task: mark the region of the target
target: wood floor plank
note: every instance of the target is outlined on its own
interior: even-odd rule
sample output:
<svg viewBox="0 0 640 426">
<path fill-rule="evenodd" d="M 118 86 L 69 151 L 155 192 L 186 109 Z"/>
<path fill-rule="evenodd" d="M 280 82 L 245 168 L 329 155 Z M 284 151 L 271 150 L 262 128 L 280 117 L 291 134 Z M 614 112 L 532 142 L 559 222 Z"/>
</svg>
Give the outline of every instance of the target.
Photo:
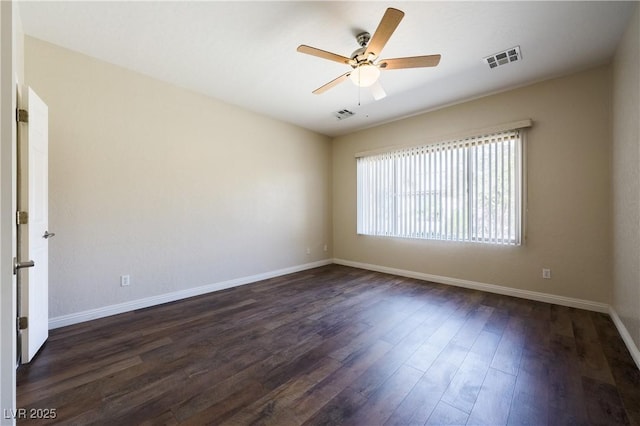
<svg viewBox="0 0 640 426">
<path fill-rule="evenodd" d="M 237 373 L 233 374 L 237 367 L 217 369 L 202 375 L 191 381 L 191 389 L 182 395 L 189 398 L 183 400 L 172 409 L 177 418 L 182 421 L 190 417 L 195 413 L 202 410 L 208 410 L 212 406 L 225 399 L 227 394 L 239 391 L 249 382 L 258 381 L 263 384 L 270 371 L 305 353 L 318 344 L 309 338 L 306 343 L 293 347 L 287 352 L 277 352 L 265 357 L 259 356 L 255 362 L 241 362 L 241 368 Z"/>
<path fill-rule="evenodd" d="M 626 413 L 621 399 L 615 386 L 605 383 L 597 381 L 588 377 L 583 377 L 583 387 L 586 399 L 588 417 L 591 424 L 626 425 L 630 424 L 629 418 Z"/>
<path fill-rule="evenodd" d="M 557 305 L 550 305 L 551 321 L 551 327 L 550 331 L 556 334 L 559 334 L 571 337 L 574 337 L 572 320 L 571 319 L 571 308 L 566 307 Z"/>
<path fill-rule="evenodd" d="M 466 425 L 469 415 L 465 412 L 450 405 L 445 402 L 440 401 L 426 423 L 426 425 L 441 426 L 445 426 L 450 425 L 454 426 Z"/>
<path fill-rule="evenodd" d="M 575 340 L 567 336 L 555 335 L 551 342 L 552 355 L 547 363 L 549 374 L 549 409 L 548 420 L 551 425 L 564 425 L 568 424 L 583 425 L 589 424 L 588 419 L 586 401 L 582 383 L 582 378 L 575 346 Z"/>
<path fill-rule="evenodd" d="M 484 330 L 488 331 L 501 336 L 503 333 L 507 325 L 510 318 L 509 311 L 503 308 L 494 308 L 492 312 L 483 329 Z"/>
<path fill-rule="evenodd" d="M 231 425 L 243 425 L 259 423 L 268 424 L 287 424 L 295 422 L 291 414 L 295 402 L 319 382 L 325 379 L 332 373 L 339 369 L 343 364 L 329 357 L 324 357 L 315 364 L 313 368 L 306 374 L 284 383 L 261 398 L 245 406 L 242 410 L 226 421 L 221 423 Z"/>
<path fill-rule="evenodd" d="M 525 323 L 523 319 L 515 316 L 510 317 L 504 330 L 497 348 L 491 363 L 491 367 L 512 375 L 517 375 L 520 367 L 521 358 L 525 339 Z"/>
<path fill-rule="evenodd" d="M 307 420 L 311 417 L 338 394 L 344 390 L 390 349 L 391 345 L 382 341 L 376 341 L 373 345 L 367 348 L 362 348 L 343 362 L 343 366 L 334 372 L 316 385 L 295 401 L 294 410 L 295 418 L 303 422 Z"/>
<path fill-rule="evenodd" d="M 463 305 L 453 312 L 417 350 L 408 361 L 407 364 L 422 371 L 427 371 L 443 349 L 453 340 L 457 344 L 461 346 L 467 345 L 471 348 L 490 313 L 490 308 L 481 307 L 475 311 L 471 311 L 471 307 L 467 305 Z"/>
<path fill-rule="evenodd" d="M 575 337 L 576 349 L 581 370 L 582 375 L 604 383 L 613 384 L 614 380 L 606 360 L 602 346 L 599 341 L 599 337 L 588 312 L 577 310 L 572 310 L 572 318 L 573 332 Z"/>
<path fill-rule="evenodd" d="M 138 355 L 125 359 L 103 367 L 66 378 L 59 381 L 52 380 L 50 385 L 38 387 L 37 389 L 21 393 L 20 402 L 26 406 L 35 402 L 40 399 L 48 397 L 99 379 L 114 373 L 142 363 L 142 361 Z"/>
<path fill-rule="evenodd" d="M 640 392 L 635 392 L 634 390 L 640 389 L 640 371 L 635 364 L 629 352 L 610 317 L 604 314 L 596 313 L 591 313 L 591 317 L 598 334 L 600 343 L 602 347 L 616 385 L 618 389 L 630 421 L 633 425 L 640 425 Z"/>
<path fill-rule="evenodd" d="M 401 367 L 370 396 L 359 410 L 352 416 L 348 419 L 348 424 L 357 425 L 383 425 L 410 392 L 417 382 L 423 376 L 423 372 L 412 367 L 406 365 Z"/>
<path fill-rule="evenodd" d="M 551 327 L 551 305 L 540 302 L 531 302 L 530 312 L 524 318 L 526 325 L 523 331 L 525 336 L 523 348 L 532 351 L 538 352 L 543 355 L 549 353 L 551 333 L 549 331 Z"/>
<path fill-rule="evenodd" d="M 438 404 L 458 369 L 461 362 L 464 357 L 452 357 L 446 356 L 456 351 L 467 352 L 460 348 L 454 348 L 455 344 L 453 346 L 444 350 L 432 365 L 430 369 L 422 376 L 407 396 L 391 415 L 385 424 L 390 425 L 404 425 L 425 424 Z M 459 358 L 459 363 L 454 362 Z"/>
<path fill-rule="evenodd" d="M 396 344 L 412 332 L 427 320 L 434 310 L 434 306 L 428 305 L 423 308 L 424 309 L 419 310 L 405 320 L 401 322 L 379 338 L 393 344 Z"/>
<path fill-rule="evenodd" d="M 547 359 L 533 352 L 525 351 L 522 358 L 516 381 L 508 419 L 508 425 L 539 425 L 548 424 L 549 385 L 549 372 L 547 363 Z"/>
<path fill-rule="evenodd" d="M 226 397 L 204 409 L 196 412 L 189 416 L 185 419 L 180 421 L 180 424 L 197 426 L 211 422 L 212 418 L 218 423 L 222 422 L 232 416 L 244 406 L 262 397 L 267 392 L 263 385 L 255 381 L 249 381 L 243 384 L 242 388 L 232 393 L 229 393 Z"/>
<path fill-rule="evenodd" d="M 140 422 L 139 426 L 150 426 L 157 425 L 174 426 L 180 424 L 175 418 L 170 410 L 168 410 L 161 413 L 160 415 L 149 418 Z"/>
<path fill-rule="evenodd" d="M 509 416 L 513 394 L 513 390 L 515 386 L 516 377 L 495 369 L 489 368 L 475 403 L 469 416 L 468 423 L 471 424 L 500 425 L 506 425 Z"/>
<path fill-rule="evenodd" d="M 489 367 L 489 363 L 484 359 L 476 354 L 469 353 L 455 375 L 444 394 L 441 400 L 446 403 L 468 414 L 470 413 L 474 405 Z"/>
<path fill-rule="evenodd" d="M 380 317 L 375 321 L 377 326 L 370 329 L 353 339 L 342 347 L 332 352 L 329 356 L 341 361 L 343 361 L 353 353 L 356 352 L 363 347 L 370 344 L 371 340 L 376 340 L 386 333 L 397 324 L 405 319 L 410 315 L 405 312 L 399 311 L 385 310 L 381 312 L 376 312 L 376 316 Z M 363 321 L 367 322 L 366 317 Z"/>
<path fill-rule="evenodd" d="M 452 338 L 459 345 L 471 348 L 478 336 L 485 328 L 487 322 L 493 313 L 495 309 L 480 304 L 474 311 L 472 311 Z M 442 343 L 446 343 L 443 347 L 448 343 L 447 335 L 445 335 Z M 501 332 L 496 334 L 501 335 Z"/>
<path fill-rule="evenodd" d="M 34 361 L 17 369 L 17 404 L 20 409 L 56 408 L 56 424 L 166 424 L 285 425 L 350 423 L 361 425 L 486 424 L 580 425 L 597 424 L 640 425 L 640 373 L 608 315 L 336 265 L 331 265 L 54 330 Z M 35 419 L 20 419 L 19 425 L 46 424 Z"/>
<path fill-rule="evenodd" d="M 409 340 L 393 347 L 379 359 L 370 366 L 366 371 L 350 384 L 350 387 L 354 389 L 366 398 L 368 398 L 374 393 L 400 368 L 404 365 L 409 357 L 415 352 L 417 345 L 413 342 Z"/>
<path fill-rule="evenodd" d="M 18 380 L 26 382 L 21 388 L 23 392 L 27 393 L 39 388 L 48 387 L 53 382 L 59 383 L 63 381 L 71 378 L 103 367 L 107 368 L 116 362 L 131 358 L 136 355 L 142 357 L 148 352 L 161 347 L 171 345 L 172 340 L 168 337 L 157 339 L 139 339 L 136 346 L 127 345 L 115 351 L 111 351 L 107 354 L 101 354 L 97 357 L 74 358 L 75 362 L 70 364 L 65 360 L 61 360 L 57 365 L 56 372 L 51 372 L 49 364 L 42 363 L 29 370 L 22 369 L 18 375 Z"/>
<path fill-rule="evenodd" d="M 466 413 L 470 413 L 475 403 L 488 370 L 500 337 L 490 332 L 483 331 L 476 340 L 462 364 L 442 397 L 442 401 Z"/>
</svg>

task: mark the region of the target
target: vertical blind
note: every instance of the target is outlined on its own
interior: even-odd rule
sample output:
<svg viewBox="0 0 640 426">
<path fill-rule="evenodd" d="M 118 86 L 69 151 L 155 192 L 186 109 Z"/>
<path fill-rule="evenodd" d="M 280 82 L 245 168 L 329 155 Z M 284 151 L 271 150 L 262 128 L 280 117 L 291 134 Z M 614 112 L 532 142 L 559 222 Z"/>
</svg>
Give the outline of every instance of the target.
<svg viewBox="0 0 640 426">
<path fill-rule="evenodd" d="M 458 241 L 467 241 L 518 246 L 521 242 L 522 226 L 522 146 L 520 130 L 511 130 L 480 137 L 475 137 L 397 150 L 392 152 L 365 156 L 357 158 L 357 230 L 358 234 Z"/>
</svg>

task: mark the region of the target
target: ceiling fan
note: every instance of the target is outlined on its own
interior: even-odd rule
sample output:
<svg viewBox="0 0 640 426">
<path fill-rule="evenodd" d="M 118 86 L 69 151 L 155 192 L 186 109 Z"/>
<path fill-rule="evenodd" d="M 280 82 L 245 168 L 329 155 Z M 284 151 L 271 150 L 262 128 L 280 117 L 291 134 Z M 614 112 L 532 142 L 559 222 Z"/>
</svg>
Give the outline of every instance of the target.
<svg viewBox="0 0 640 426">
<path fill-rule="evenodd" d="M 297 48 L 298 52 L 349 65 L 352 69 L 315 90 L 311 93 L 321 94 L 349 78 L 356 85 L 360 87 L 370 87 L 373 95 L 376 100 L 387 96 L 378 80 L 379 75 L 381 70 L 427 67 L 433 67 L 438 65 L 441 55 L 431 55 L 377 60 L 382 50 L 404 16 L 404 12 L 394 8 L 388 8 L 372 37 L 367 31 L 357 35 L 357 42 L 361 47 L 353 52 L 350 57 L 347 57 L 305 45 L 301 45 Z"/>
</svg>

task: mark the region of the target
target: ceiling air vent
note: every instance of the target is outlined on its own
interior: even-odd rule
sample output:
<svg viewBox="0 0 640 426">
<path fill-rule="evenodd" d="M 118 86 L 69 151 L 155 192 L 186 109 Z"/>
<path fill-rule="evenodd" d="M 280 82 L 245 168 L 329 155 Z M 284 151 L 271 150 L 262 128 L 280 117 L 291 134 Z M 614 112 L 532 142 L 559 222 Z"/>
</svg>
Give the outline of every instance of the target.
<svg viewBox="0 0 640 426">
<path fill-rule="evenodd" d="M 506 50 L 492 55 L 484 58 L 484 60 L 489 66 L 492 69 L 502 65 L 505 65 L 512 62 L 520 61 L 522 58 L 519 45 Z"/>
<path fill-rule="evenodd" d="M 344 109 L 342 110 L 333 112 L 333 115 L 339 120 L 347 119 L 348 118 L 354 115 L 355 115 L 355 113 L 346 109 Z"/>
</svg>

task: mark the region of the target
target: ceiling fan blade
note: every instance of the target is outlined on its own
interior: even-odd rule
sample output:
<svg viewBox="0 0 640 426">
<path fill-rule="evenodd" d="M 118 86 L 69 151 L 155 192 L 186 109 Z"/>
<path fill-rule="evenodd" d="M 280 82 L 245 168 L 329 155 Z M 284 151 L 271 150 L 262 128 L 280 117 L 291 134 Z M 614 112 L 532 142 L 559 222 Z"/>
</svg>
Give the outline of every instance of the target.
<svg viewBox="0 0 640 426">
<path fill-rule="evenodd" d="M 438 65 L 442 56 L 438 54 L 439 55 L 434 55 L 410 57 L 397 58 L 381 60 L 378 65 L 379 68 L 383 70 L 396 69 L 417 68 L 422 67 L 433 67 Z"/>
<path fill-rule="evenodd" d="M 344 81 L 348 78 L 351 73 L 351 71 L 349 71 L 326 84 L 320 87 L 312 92 L 314 94 L 321 94 L 325 92 L 335 86 Z"/>
<path fill-rule="evenodd" d="M 300 45 L 297 49 L 297 51 L 303 53 L 337 62 L 345 64 L 349 64 L 350 58 L 319 49 L 310 46 L 304 45 Z"/>
<path fill-rule="evenodd" d="M 383 88 L 378 79 L 375 83 L 370 86 L 371 92 L 375 100 L 379 100 L 384 98 L 386 97 L 386 93 Z"/>
<path fill-rule="evenodd" d="M 368 44 L 364 55 L 367 56 L 372 52 L 377 58 L 380 53 L 404 16 L 404 12 L 394 8 L 388 8 L 385 13 L 379 25 Z"/>
</svg>

